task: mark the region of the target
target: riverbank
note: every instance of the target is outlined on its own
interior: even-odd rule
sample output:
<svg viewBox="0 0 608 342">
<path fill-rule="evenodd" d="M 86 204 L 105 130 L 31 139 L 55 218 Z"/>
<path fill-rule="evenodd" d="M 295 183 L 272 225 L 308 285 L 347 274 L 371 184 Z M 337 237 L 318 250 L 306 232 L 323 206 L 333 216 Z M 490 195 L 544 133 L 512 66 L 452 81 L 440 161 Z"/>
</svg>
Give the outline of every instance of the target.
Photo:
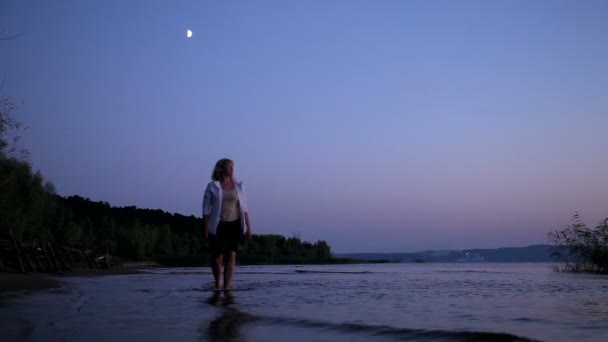
<svg viewBox="0 0 608 342">
<path fill-rule="evenodd" d="M 22 291 L 36 291 L 57 288 L 61 287 L 61 277 L 84 276 L 124 275 L 142 273 L 144 269 L 149 268 L 159 267 L 159 265 L 152 263 L 126 263 L 107 269 L 87 269 L 77 270 L 73 272 L 66 272 L 61 274 L 55 273 L 29 273 L 25 274 L 21 273 L 0 272 L 0 293 Z"/>
<path fill-rule="evenodd" d="M 0 293 L 22 291 L 33 291 L 57 288 L 61 286 L 60 282 L 54 279 L 49 278 L 49 274 L 42 274 L 38 273 L 34 274 L 28 274 L 6 273 L 0 273 Z"/>
</svg>

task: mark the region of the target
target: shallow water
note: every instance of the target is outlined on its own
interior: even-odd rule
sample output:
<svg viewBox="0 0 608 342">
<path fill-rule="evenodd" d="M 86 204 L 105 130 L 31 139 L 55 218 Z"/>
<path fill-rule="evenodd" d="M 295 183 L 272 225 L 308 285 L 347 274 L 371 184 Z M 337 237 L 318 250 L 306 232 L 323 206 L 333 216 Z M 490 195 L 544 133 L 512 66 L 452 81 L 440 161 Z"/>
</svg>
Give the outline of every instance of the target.
<svg viewBox="0 0 608 342">
<path fill-rule="evenodd" d="M 341 341 L 505 341 L 529 339 L 549 341 L 608 341 L 608 276 L 554 273 L 548 264 L 494 264 L 398 264 L 311 266 L 255 266 L 238 268 L 235 278 L 235 290 L 228 294 L 211 292 L 211 275 L 208 269 L 194 268 L 152 269 L 143 274 L 95 277 L 60 277 L 66 287 L 27 295 L 5 295 L 0 298 L 0 329 L 5 341 L 94 341 L 143 339 L 157 341 Z"/>
</svg>

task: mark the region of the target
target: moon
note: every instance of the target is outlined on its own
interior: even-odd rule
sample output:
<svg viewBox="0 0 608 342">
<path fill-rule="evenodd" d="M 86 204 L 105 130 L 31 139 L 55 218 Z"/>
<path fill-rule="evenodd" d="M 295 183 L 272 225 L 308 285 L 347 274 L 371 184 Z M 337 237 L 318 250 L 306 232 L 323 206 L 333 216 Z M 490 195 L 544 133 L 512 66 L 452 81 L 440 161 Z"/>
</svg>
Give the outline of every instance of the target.
<svg viewBox="0 0 608 342">
<path fill-rule="evenodd" d="M 187 38 L 191 38 L 193 35 L 193 34 L 192 30 L 188 29 L 187 31 L 186 29 L 186 36 Z"/>
</svg>

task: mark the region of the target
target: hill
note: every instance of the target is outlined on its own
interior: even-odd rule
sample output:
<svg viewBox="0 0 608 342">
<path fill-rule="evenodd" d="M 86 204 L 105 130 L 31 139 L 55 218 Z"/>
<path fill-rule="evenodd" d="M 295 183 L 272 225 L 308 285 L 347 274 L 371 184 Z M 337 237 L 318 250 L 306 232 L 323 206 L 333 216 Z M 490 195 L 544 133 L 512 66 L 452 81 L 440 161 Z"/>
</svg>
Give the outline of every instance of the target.
<svg viewBox="0 0 608 342">
<path fill-rule="evenodd" d="M 525 247 L 509 247 L 493 249 L 480 249 L 429 251 L 405 253 L 351 253 L 335 254 L 336 257 L 360 260 L 376 260 L 381 259 L 388 260 L 392 262 L 550 262 L 555 261 L 550 255 L 553 246 L 549 245 L 532 245 Z"/>
</svg>

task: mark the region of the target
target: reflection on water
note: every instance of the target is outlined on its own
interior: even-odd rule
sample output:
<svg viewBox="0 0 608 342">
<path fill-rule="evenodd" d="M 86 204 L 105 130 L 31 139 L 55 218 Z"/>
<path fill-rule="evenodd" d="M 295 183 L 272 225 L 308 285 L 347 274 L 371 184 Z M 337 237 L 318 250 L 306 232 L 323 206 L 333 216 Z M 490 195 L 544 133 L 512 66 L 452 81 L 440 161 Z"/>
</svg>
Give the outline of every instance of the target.
<svg viewBox="0 0 608 342">
<path fill-rule="evenodd" d="M 294 266 L 240 267 L 236 275 L 234 292 L 212 291 L 212 277 L 208 269 L 159 269 L 147 274 L 95 277 L 74 277 L 60 278 L 68 284 L 65 288 L 23 296 L 5 296 L 0 311 L 0 329 L 4 341 L 20 341 L 79 340 L 96 341 L 140 339 L 178 342 L 198 340 L 203 341 L 398 341 L 402 340 L 433 341 L 506 341 L 530 339 L 550 341 L 605 341 L 608 334 L 608 278 L 604 276 L 553 273 L 546 264 L 392 264 L 388 265 Z"/>
<path fill-rule="evenodd" d="M 213 305 L 217 305 L 220 301 L 222 299 L 222 295 L 220 291 L 214 291 L 211 296 L 207 301 L 207 303 Z"/>
<path fill-rule="evenodd" d="M 255 320 L 253 316 L 249 315 L 238 310 L 233 304 L 235 304 L 235 294 L 231 291 L 213 291 L 212 295 L 208 298 L 207 303 L 216 307 L 220 310 L 218 317 L 210 321 L 205 320 L 202 324 L 201 330 L 205 333 L 202 339 L 204 341 L 241 341 L 242 337 L 241 332 L 242 326 Z"/>
</svg>

